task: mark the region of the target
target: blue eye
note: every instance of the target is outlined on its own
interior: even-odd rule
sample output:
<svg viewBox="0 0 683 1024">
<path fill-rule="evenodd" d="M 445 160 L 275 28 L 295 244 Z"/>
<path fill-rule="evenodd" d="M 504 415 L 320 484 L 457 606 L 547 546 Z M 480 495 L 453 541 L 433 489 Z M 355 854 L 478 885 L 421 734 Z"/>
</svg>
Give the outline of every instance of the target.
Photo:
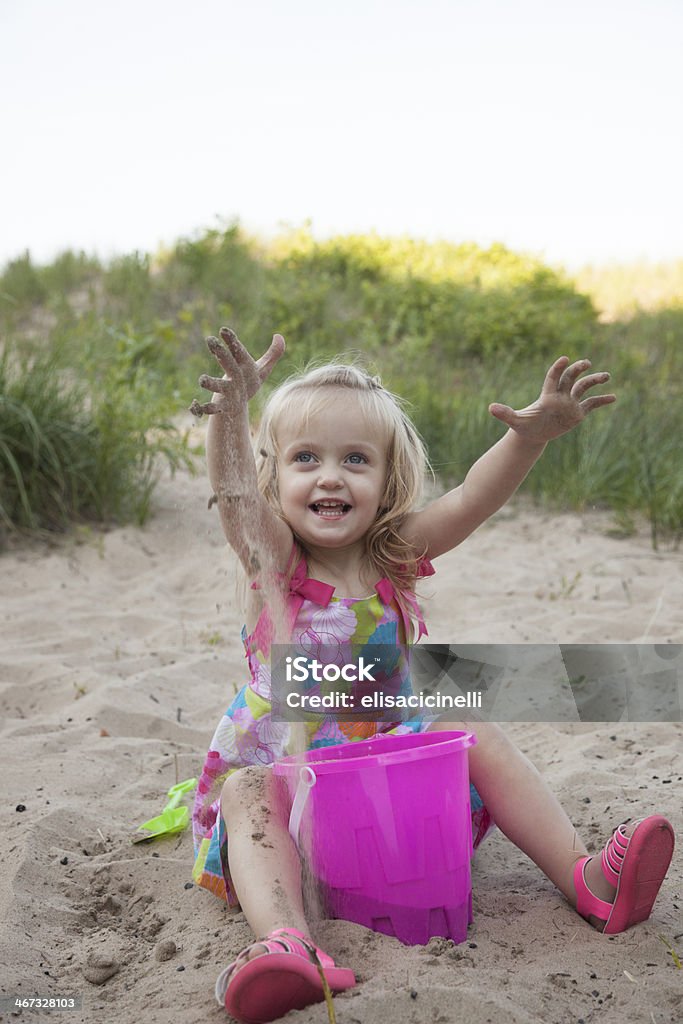
<svg viewBox="0 0 683 1024">
<path fill-rule="evenodd" d="M 355 465 L 359 465 L 367 462 L 366 457 L 360 453 L 353 453 L 347 456 L 347 461 Z"/>
<path fill-rule="evenodd" d="M 309 452 L 304 451 L 297 453 L 294 459 L 295 462 L 308 463 L 314 460 L 314 456 Z"/>
</svg>

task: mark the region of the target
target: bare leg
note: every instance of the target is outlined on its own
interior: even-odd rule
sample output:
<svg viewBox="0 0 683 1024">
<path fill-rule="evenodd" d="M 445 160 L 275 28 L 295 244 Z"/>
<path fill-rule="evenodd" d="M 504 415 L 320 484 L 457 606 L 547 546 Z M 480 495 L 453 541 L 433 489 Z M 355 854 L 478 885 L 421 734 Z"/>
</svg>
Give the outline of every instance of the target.
<svg viewBox="0 0 683 1024">
<path fill-rule="evenodd" d="M 296 928 L 308 936 L 310 930 L 304 914 L 302 893 L 301 868 L 298 852 L 287 830 L 284 793 L 279 779 L 273 777 L 271 769 L 247 767 L 233 774 L 224 785 L 221 798 L 222 813 L 229 826 L 229 867 L 233 884 L 248 922 L 256 936 L 262 937 L 279 928 Z"/>
<path fill-rule="evenodd" d="M 266 768 L 245 767 L 234 773 L 224 785 L 221 798 L 222 813 L 229 824 L 229 867 L 234 888 L 246 917 L 257 938 L 219 976 L 216 982 L 216 998 L 239 1021 L 271 1021 L 330 996 L 330 991 L 344 991 L 356 984 L 353 971 L 337 967 L 329 956 L 312 944 L 303 906 L 300 859 L 287 830 L 288 801 L 284 783 Z"/>
<path fill-rule="evenodd" d="M 573 880 L 573 871 L 576 861 L 587 854 L 587 850 L 562 807 L 534 766 L 514 745 L 503 730 L 496 723 L 453 723 L 437 722 L 430 730 L 463 730 L 475 732 L 478 743 L 469 750 L 470 777 L 473 783 L 501 831 L 537 864 L 546 875 L 561 891 L 572 905 L 576 906 L 576 892 Z M 615 890 L 603 876 L 598 858 L 593 857 L 586 867 L 585 876 L 588 886 L 597 897 L 608 902 L 613 902 Z M 599 929 L 605 924 L 594 917 L 590 921 Z"/>
</svg>

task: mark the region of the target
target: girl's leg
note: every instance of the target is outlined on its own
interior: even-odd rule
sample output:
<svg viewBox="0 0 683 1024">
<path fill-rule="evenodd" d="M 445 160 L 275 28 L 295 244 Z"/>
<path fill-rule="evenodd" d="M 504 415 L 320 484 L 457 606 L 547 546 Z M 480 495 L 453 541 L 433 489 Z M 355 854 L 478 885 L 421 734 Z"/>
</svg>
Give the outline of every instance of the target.
<svg viewBox="0 0 683 1024">
<path fill-rule="evenodd" d="M 267 768 L 247 767 L 230 776 L 222 790 L 221 807 L 224 818 L 229 824 L 228 854 L 231 879 L 246 918 L 256 936 L 264 936 L 279 928 L 295 928 L 309 936 L 309 926 L 304 915 L 300 861 L 297 849 L 288 833 L 285 796 L 279 779 Z"/>
<path fill-rule="evenodd" d="M 216 983 L 216 998 L 235 1019 L 242 1021 L 271 1021 L 323 999 L 331 991 L 343 991 L 356 985 L 352 970 L 338 968 L 330 957 L 312 944 L 303 906 L 300 859 L 287 830 L 287 803 L 284 786 L 271 770 L 247 767 L 234 773 L 224 785 L 221 798 L 221 809 L 229 829 L 228 851 L 231 880 L 248 922 L 257 937 L 219 976 Z"/>
<path fill-rule="evenodd" d="M 576 892 L 573 879 L 574 866 L 579 858 L 587 854 L 587 850 L 562 807 L 534 766 L 514 745 L 503 730 L 496 723 L 454 723 L 436 722 L 430 730 L 463 730 L 476 732 L 477 744 L 469 750 L 470 777 L 496 824 L 507 837 L 533 860 L 566 897 L 572 906 L 576 906 Z M 614 901 L 615 890 L 604 877 L 598 858 L 594 857 L 585 867 L 585 881 L 595 896 L 607 902 Z M 591 922 L 600 929 L 604 922 L 591 917 Z"/>
</svg>

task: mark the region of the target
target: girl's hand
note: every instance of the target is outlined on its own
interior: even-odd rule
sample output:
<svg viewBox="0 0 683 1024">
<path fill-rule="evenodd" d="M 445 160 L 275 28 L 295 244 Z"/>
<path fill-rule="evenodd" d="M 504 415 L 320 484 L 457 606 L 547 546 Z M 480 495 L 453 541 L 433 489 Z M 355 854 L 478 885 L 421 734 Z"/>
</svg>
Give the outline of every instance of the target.
<svg viewBox="0 0 683 1024">
<path fill-rule="evenodd" d="M 220 340 L 215 337 L 207 337 L 207 345 L 225 373 L 223 379 L 206 375 L 200 376 L 198 381 L 201 387 L 214 393 L 218 397 L 211 402 L 203 405 L 195 400 L 189 409 L 196 415 L 209 414 L 236 410 L 244 407 L 257 392 L 285 351 L 285 342 L 281 335 L 275 334 L 268 350 L 260 359 L 254 360 L 230 328 L 224 327 L 220 330 Z"/>
<path fill-rule="evenodd" d="M 506 424 L 522 438 L 531 443 L 543 444 L 569 431 L 584 419 L 592 410 L 616 401 L 616 396 L 612 394 L 589 397 L 581 401 L 582 397 L 589 388 L 605 383 L 611 376 L 606 372 L 593 373 L 580 378 L 581 373 L 589 368 L 591 364 L 586 358 L 569 365 L 569 360 L 565 355 L 556 360 L 547 373 L 540 396 L 534 403 L 523 409 L 516 411 L 505 405 L 494 403 L 489 406 L 489 413 Z"/>
</svg>

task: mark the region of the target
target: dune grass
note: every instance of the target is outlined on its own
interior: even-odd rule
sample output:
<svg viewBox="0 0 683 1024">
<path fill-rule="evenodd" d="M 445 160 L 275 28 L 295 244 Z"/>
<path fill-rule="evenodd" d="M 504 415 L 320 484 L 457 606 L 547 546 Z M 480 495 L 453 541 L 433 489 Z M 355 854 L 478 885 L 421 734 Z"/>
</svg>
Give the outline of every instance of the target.
<svg viewBox="0 0 683 1024">
<path fill-rule="evenodd" d="M 290 232 L 268 243 L 247 237 L 235 224 L 197 234 L 154 256 L 135 252 L 103 264 L 82 253 L 64 253 L 47 267 L 34 266 L 28 253 L 8 265 L 0 278 L 0 323 L 5 349 L 0 386 L 0 519 L 25 527 L 63 525 L 75 517 L 144 520 L 149 508 L 160 455 L 174 464 L 188 456 L 168 421 L 202 394 L 194 384 L 199 373 L 216 370 L 203 338 L 229 322 L 256 355 L 265 350 L 274 331 L 285 333 L 289 349 L 271 384 L 308 362 L 343 353 L 356 354 L 395 391 L 407 398 L 443 485 L 455 482 L 504 429 L 486 410 L 492 400 L 520 407 L 535 400 L 549 362 L 559 354 L 592 358 L 594 369 L 609 369 L 619 402 L 592 415 L 579 429 L 551 444 L 522 487 L 540 503 L 568 509 L 611 508 L 625 530 L 639 513 L 650 520 L 653 544 L 683 536 L 683 465 L 678 453 L 683 417 L 683 307 L 680 266 L 650 270 L 641 293 L 657 297 L 648 307 L 624 301 L 635 288 L 632 275 L 590 270 L 578 285 L 562 272 L 508 249 L 351 235 L 317 243 L 306 230 Z M 618 315 L 602 316 L 608 294 Z"/>
<path fill-rule="evenodd" d="M 135 387 L 114 386 L 94 392 L 72 374 L 56 368 L 52 352 L 28 358 L 9 346 L 0 357 L 0 522 L 8 529 L 56 531 L 66 529 L 71 523 L 83 521 L 143 523 L 147 519 L 160 456 L 174 468 L 189 461 L 186 444 L 175 428 L 135 394 Z"/>
</svg>

